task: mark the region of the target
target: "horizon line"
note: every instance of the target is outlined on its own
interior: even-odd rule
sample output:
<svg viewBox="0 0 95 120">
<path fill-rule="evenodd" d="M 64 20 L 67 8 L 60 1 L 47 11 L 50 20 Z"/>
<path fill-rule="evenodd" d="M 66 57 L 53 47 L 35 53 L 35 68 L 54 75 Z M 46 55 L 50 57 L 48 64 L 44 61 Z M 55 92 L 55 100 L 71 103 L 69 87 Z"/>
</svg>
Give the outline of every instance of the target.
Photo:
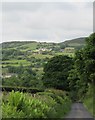
<svg viewBox="0 0 95 120">
<path fill-rule="evenodd" d="M 50 41 L 45 41 L 33 40 L 21 40 L 23 39 L 19 40 L 14 40 L 4 41 L 0 41 L 0 44 L 4 43 L 15 42 L 33 42 L 46 43 L 61 43 L 67 41 L 74 40 L 80 38 L 86 38 L 88 36 L 85 36 L 81 37 L 76 37 L 71 39 L 67 39 L 63 41 L 58 42 Z"/>
</svg>

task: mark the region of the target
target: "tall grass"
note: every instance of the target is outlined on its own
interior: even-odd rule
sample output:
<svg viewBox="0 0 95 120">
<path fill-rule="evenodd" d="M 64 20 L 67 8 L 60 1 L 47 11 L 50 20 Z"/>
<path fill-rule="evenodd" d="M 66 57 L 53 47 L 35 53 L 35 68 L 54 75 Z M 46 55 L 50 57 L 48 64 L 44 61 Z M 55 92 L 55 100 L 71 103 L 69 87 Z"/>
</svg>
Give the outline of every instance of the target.
<svg viewBox="0 0 95 120">
<path fill-rule="evenodd" d="M 55 90 L 54 92 L 50 91 L 38 93 L 33 96 L 31 94 L 19 92 L 18 91 L 16 92 L 13 91 L 9 93 L 10 94 L 6 96 L 8 97 L 3 96 L 2 109 L 2 114 L 3 118 L 60 118 L 65 116 L 65 115 L 70 109 L 71 102 L 68 96 L 67 96 L 61 91 L 59 91 Z"/>
<path fill-rule="evenodd" d="M 95 87 L 95 86 L 94 86 L 90 84 L 88 90 L 88 91 L 83 101 L 83 102 L 85 106 L 91 114 L 95 117 L 94 108 L 94 104 L 95 106 L 94 102 L 95 104 L 94 99 L 94 92 L 93 94 Z"/>
</svg>

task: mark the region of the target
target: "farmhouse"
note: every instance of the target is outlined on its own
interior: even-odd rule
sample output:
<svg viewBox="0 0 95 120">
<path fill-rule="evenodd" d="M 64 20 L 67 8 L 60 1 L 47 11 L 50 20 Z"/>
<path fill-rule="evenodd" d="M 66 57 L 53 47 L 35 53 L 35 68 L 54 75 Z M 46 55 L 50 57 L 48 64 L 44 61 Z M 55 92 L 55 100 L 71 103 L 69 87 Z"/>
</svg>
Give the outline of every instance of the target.
<svg viewBox="0 0 95 120">
<path fill-rule="evenodd" d="M 15 74 L 12 73 L 8 73 L 10 74 L 2 75 L 2 78 L 9 78 L 13 76 L 16 76 L 17 78 L 17 74 L 13 73 Z"/>
<path fill-rule="evenodd" d="M 53 49 L 41 48 L 40 47 L 39 51 L 44 51 L 42 52 L 47 51 L 51 51 Z"/>
<path fill-rule="evenodd" d="M 33 54 L 42 54 L 43 52 L 47 52 L 52 51 L 52 49 L 40 48 L 38 49 L 34 51 L 33 50 Z"/>
<path fill-rule="evenodd" d="M 66 47 L 64 50 L 64 52 L 74 52 L 75 50 L 75 48 L 71 47 Z"/>
</svg>

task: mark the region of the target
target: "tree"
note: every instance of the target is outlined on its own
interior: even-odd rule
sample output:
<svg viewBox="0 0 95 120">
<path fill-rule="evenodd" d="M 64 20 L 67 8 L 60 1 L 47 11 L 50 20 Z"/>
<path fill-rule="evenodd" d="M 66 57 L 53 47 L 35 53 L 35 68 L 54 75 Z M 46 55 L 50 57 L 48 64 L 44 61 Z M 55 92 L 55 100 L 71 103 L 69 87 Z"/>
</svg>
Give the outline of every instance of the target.
<svg viewBox="0 0 95 120">
<path fill-rule="evenodd" d="M 60 46 L 61 49 L 63 49 L 67 46 L 63 43 L 61 43 Z"/>
<path fill-rule="evenodd" d="M 69 86 L 68 88 L 69 82 L 68 84 L 67 78 L 69 74 L 69 71 L 72 69 L 73 59 L 67 56 L 58 55 L 60 56 L 56 56 L 50 59 L 44 67 L 44 71 L 43 80 L 45 86 L 47 87 L 51 87 L 59 89 L 68 90 L 69 90 Z"/>
<path fill-rule="evenodd" d="M 86 39 L 86 43 L 85 47 L 80 50 L 78 50 L 75 54 L 75 67 L 76 73 L 78 77 L 78 79 L 76 79 L 76 83 L 75 85 L 77 86 L 78 90 L 77 96 L 80 98 L 81 96 L 85 95 L 88 89 L 88 88 L 90 84 L 91 86 L 92 82 L 95 87 L 95 33 L 92 34 L 88 37 Z M 72 76 L 72 82 L 71 82 L 72 84 L 74 80 Z"/>
<path fill-rule="evenodd" d="M 90 83 L 94 82 L 95 84 L 95 33 L 94 33 L 92 34 L 87 38 L 86 39 L 86 46 L 82 49 L 76 52 L 75 59 L 76 59 L 75 62 L 76 67 L 78 74 L 78 75 L 81 81 L 83 79 L 86 83 Z"/>
<path fill-rule="evenodd" d="M 86 71 L 88 74 L 89 82 L 93 83 L 91 82 L 93 82 L 95 86 L 95 33 L 91 34 L 86 40 L 86 46 L 84 50 L 85 62 L 85 67 Z"/>
</svg>

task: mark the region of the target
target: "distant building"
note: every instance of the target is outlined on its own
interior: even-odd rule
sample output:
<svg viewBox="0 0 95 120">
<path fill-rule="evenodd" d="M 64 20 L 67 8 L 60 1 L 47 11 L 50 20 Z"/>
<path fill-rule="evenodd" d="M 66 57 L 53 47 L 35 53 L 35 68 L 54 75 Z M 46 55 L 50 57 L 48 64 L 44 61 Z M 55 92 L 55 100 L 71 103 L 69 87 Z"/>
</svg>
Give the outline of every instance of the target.
<svg viewBox="0 0 95 120">
<path fill-rule="evenodd" d="M 32 52 L 32 50 L 28 50 L 27 52 Z"/>
<path fill-rule="evenodd" d="M 9 78 L 13 76 L 16 76 L 17 78 L 17 74 L 13 73 L 8 73 L 10 74 L 2 75 L 2 78 Z"/>
<path fill-rule="evenodd" d="M 41 48 L 37 50 L 42 51 L 44 52 L 45 51 L 51 51 L 53 49 Z"/>
<path fill-rule="evenodd" d="M 60 52 L 64 52 L 64 49 L 60 49 Z"/>
<path fill-rule="evenodd" d="M 74 52 L 75 50 L 75 48 L 71 47 L 66 47 L 64 50 L 64 52 Z"/>
<path fill-rule="evenodd" d="M 44 52 L 49 52 L 53 50 L 51 49 L 44 48 L 40 48 L 32 52 L 34 54 L 42 54 Z"/>
</svg>

